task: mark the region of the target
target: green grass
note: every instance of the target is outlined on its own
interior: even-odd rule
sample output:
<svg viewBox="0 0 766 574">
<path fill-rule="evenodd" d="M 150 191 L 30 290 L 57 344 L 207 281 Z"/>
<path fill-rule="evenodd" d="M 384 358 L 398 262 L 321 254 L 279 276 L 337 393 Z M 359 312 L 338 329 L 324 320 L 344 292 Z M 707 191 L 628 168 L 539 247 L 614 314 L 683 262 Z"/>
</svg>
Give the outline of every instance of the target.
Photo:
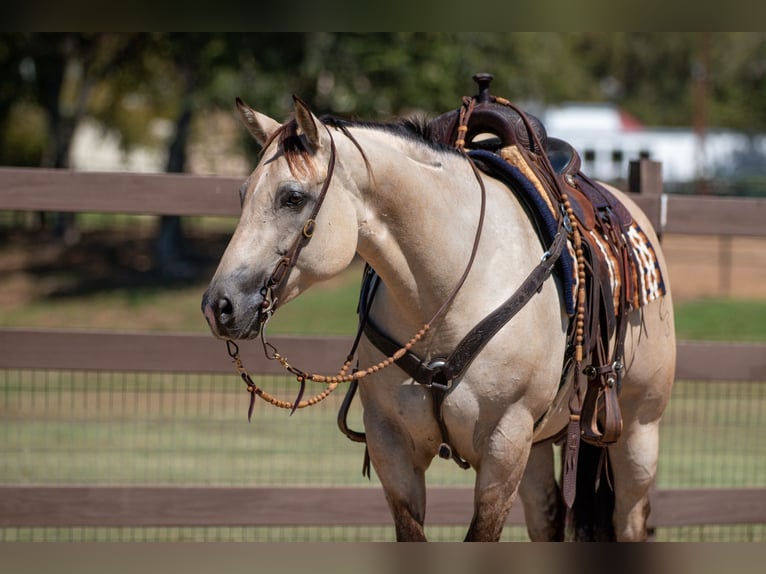
<svg viewBox="0 0 766 574">
<path fill-rule="evenodd" d="M 349 443 L 336 429 L 335 418 L 344 388 L 318 407 L 298 412 L 292 417 L 259 401 L 251 424 L 246 421 L 247 397 L 237 376 L 173 375 L 25 371 L 0 373 L 0 483 L 283 485 L 356 485 L 380 488 L 375 474 L 371 482 L 361 477 L 363 446 Z M 761 430 L 766 422 L 766 390 L 755 383 L 678 383 L 662 426 L 659 488 L 763 486 L 766 473 L 766 446 Z M 39 300 L 0 310 L 0 326 L 83 328 L 126 330 L 207 331 L 199 306 L 206 282 L 197 282 L 180 288 L 142 287 Z M 0 529 L 0 540 L 393 540 L 391 526 L 376 528 L 345 528 L 43 529 Z M 335 280 L 315 287 L 277 312 L 269 327 L 270 334 L 347 335 L 354 334 L 361 265 L 357 263 Z M 705 300 L 679 302 L 674 309 L 678 339 L 749 341 L 766 341 L 766 301 Z M 764 539 L 764 525 L 755 527 L 714 526 L 658 531 L 658 540 Z M 472 475 L 445 461 L 435 460 L 429 472 L 429 485 L 471 485 Z M 294 399 L 295 381 L 285 377 L 263 378 L 263 388 L 285 399 Z M 458 540 L 464 534 L 464 526 L 431 530 L 433 539 Z M 351 427 L 361 430 L 359 411 L 354 412 Z M 508 536 L 524 540 L 524 534 L 508 529 Z"/>
<path fill-rule="evenodd" d="M 676 333 L 679 339 L 700 340 L 744 341 L 766 341 L 766 300 L 738 300 L 716 299 L 701 299 L 675 304 Z"/>
<path fill-rule="evenodd" d="M 180 287 L 172 290 L 149 287 L 113 290 L 85 296 L 73 296 L 32 301 L 26 304 L 3 310 L 0 320 L 0 326 L 9 327 L 92 329 L 101 330 L 200 331 L 208 329 L 199 308 L 204 287 L 195 285 L 188 287 Z"/>
<path fill-rule="evenodd" d="M 53 328 L 206 332 L 208 328 L 200 309 L 202 295 L 207 287 L 207 282 L 197 282 L 191 285 L 166 288 L 151 286 L 113 289 L 87 294 L 35 299 L 0 309 L 0 327 Z M 362 273 L 361 264 L 356 263 L 338 277 L 326 283 L 314 286 L 299 298 L 280 308 L 268 326 L 272 334 L 293 334 L 354 335 L 357 324 L 356 308 Z"/>
</svg>

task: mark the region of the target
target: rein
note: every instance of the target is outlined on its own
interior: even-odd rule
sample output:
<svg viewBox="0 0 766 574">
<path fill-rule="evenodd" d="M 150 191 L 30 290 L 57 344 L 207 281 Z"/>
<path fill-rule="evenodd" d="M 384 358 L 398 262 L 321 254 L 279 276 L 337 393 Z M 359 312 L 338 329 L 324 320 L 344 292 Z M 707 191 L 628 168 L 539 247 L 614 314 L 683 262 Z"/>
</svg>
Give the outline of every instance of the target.
<svg viewBox="0 0 766 574">
<path fill-rule="evenodd" d="M 465 282 L 475 260 L 484 224 L 486 209 L 486 191 L 480 172 L 462 146 L 458 146 L 458 151 L 468 162 L 480 187 L 481 199 L 479 219 L 469 259 L 461 276 L 446 299 L 434 314 L 406 344 L 395 350 L 384 360 L 363 370 L 355 369 L 353 373 L 349 373 L 364 327 L 362 322 L 348 356 L 336 376 L 313 374 L 295 367 L 266 339 L 265 329 L 278 304 L 278 298 L 274 294 L 284 283 L 303 249 L 313 236 L 317 217 L 325 198 L 331 182 L 336 161 L 336 146 L 329 128 L 324 124 L 330 138 L 330 157 L 328 161 L 327 176 L 323 184 L 313 210 L 287 254 L 278 261 L 274 269 L 261 288 L 263 300 L 260 307 L 261 321 L 260 335 L 266 359 L 278 361 L 289 372 L 295 375 L 301 387 L 294 401 L 284 401 L 276 398 L 257 386 L 244 366 L 239 354 L 239 347 L 233 340 L 227 339 L 227 351 L 250 394 L 247 420 L 251 420 L 256 396 L 277 407 L 290 410 L 292 414 L 298 409 L 314 405 L 323 400 L 342 383 L 356 382 L 371 374 L 386 368 L 402 358 L 420 341 L 453 302 Z M 303 401 L 306 380 L 329 385 L 323 392 Z M 358 143 L 345 128 L 342 133 L 349 137 L 367 161 Z M 470 109 L 463 117 L 467 124 Z"/>
</svg>

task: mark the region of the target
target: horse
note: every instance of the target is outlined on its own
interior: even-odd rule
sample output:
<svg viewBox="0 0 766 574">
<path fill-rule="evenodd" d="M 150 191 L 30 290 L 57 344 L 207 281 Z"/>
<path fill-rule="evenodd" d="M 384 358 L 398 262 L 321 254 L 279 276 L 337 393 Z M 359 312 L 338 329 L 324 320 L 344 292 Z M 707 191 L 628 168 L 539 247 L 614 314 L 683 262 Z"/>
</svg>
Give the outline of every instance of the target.
<svg viewBox="0 0 766 574">
<path fill-rule="evenodd" d="M 577 499 L 592 500 L 593 481 L 582 479 L 583 469 L 609 468 L 600 490 L 609 492 L 611 502 L 588 524 L 565 528 L 568 514 L 556 473 L 554 438 L 567 424 L 566 398 L 561 400 L 562 358 L 567 356 L 567 333 L 572 320 L 564 306 L 561 279 L 542 281 L 511 320 L 499 328 L 462 372 L 437 394 L 396 365 L 404 352 L 428 358 L 448 355 L 471 328 L 498 307 L 547 256 L 525 207 L 501 180 L 478 170 L 465 153 L 427 138 L 422 123 L 410 118 L 377 123 L 316 116 L 305 102 L 294 96 L 294 116 L 282 124 L 237 99 L 237 110 L 245 127 L 263 148 L 257 166 L 240 189 L 242 212 L 237 226 L 202 299 L 202 309 L 213 335 L 228 342 L 258 338 L 271 314 L 315 284 L 340 274 L 358 254 L 380 278 L 366 314 L 390 340 L 407 342 L 395 356 L 388 356 L 366 336 L 361 336 L 356 351 L 359 364 L 373 367 L 334 380 L 358 382 L 369 459 L 382 485 L 399 541 L 425 541 L 426 470 L 446 444 L 475 474 L 473 513 L 465 541 L 497 541 L 516 496 L 522 500 L 529 537 L 534 541 L 570 538 L 636 541 L 648 539 L 649 492 L 657 471 L 659 422 L 670 395 L 675 369 L 675 345 L 671 294 L 668 287 L 662 296 L 627 314 L 620 398 L 622 432 L 619 440 L 600 449 L 582 444 L 577 482 Z M 658 269 L 667 278 L 667 268 L 651 223 L 629 196 L 610 186 L 605 186 L 626 208 L 656 248 Z M 609 454 L 584 456 L 588 449 Z"/>
</svg>

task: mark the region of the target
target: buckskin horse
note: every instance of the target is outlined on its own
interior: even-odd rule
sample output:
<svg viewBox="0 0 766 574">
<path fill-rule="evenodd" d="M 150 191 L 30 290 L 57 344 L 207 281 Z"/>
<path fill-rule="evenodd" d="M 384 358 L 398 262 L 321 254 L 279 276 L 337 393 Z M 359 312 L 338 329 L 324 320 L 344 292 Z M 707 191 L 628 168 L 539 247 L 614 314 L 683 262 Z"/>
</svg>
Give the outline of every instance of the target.
<svg viewBox="0 0 766 574">
<path fill-rule="evenodd" d="M 625 193 L 589 179 L 579 168 L 579 157 L 567 143 L 548 137 L 542 124 L 507 100 L 489 94 L 490 75 L 476 75 L 480 91 L 456 109 L 430 121 L 409 119 L 378 123 L 316 117 L 305 103 L 294 96 L 294 118 L 282 124 L 236 100 L 243 124 L 262 147 L 260 162 L 240 190 L 241 218 L 201 303 L 213 335 L 226 341 L 236 366 L 252 393 L 284 408 L 301 408 L 319 401 L 341 383 L 350 383 L 348 401 L 359 388 L 365 434 L 346 431 L 367 443 L 367 455 L 382 484 L 399 540 L 425 540 L 426 471 L 437 454 L 475 470 L 474 510 L 466 540 L 497 541 L 517 493 L 522 501 L 531 540 L 646 540 L 649 493 L 658 466 L 658 424 L 670 395 L 675 366 L 675 338 L 667 269 L 650 221 Z M 360 331 L 351 354 L 337 375 L 314 375 L 296 368 L 263 338 L 264 348 L 301 381 L 301 392 L 294 402 L 279 401 L 255 385 L 239 357 L 236 340 L 257 338 L 274 312 L 314 284 L 338 275 L 357 254 L 367 263 L 360 304 Z M 327 387 L 311 399 L 301 399 L 307 380 Z M 554 444 L 560 445 L 562 476 L 556 477 Z"/>
</svg>

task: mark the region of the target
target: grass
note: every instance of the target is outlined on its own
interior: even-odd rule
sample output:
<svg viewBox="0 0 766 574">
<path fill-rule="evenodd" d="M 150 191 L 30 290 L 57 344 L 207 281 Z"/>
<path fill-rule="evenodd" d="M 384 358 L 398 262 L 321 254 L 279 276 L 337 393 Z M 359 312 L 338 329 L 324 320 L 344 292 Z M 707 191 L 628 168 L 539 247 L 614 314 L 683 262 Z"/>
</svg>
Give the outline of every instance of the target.
<svg viewBox="0 0 766 574">
<path fill-rule="evenodd" d="M 207 284 L 199 281 L 193 284 L 164 288 L 149 286 L 110 290 L 88 294 L 31 300 L 23 305 L 7 306 L 0 315 L 0 326 L 132 330 L 188 331 L 206 332 L 207 326 L 199 310 L 201 297 Z M 354 335 L 357 323 L 356 308 L 363 265 L 357 261 L 338 277 L 326 283 L 314 286 L 302 296 L 279 309 L 268 327 L 272 334 L 330 335 Z M 766 300 L 737 300 L 712 298 L 679 302 L 674 305 L 677 337 L 684 340 L 766 341 Z"/>
<path fill-rule="evenodd" d="M 750 341 L 766 342 L 766 300 L 699 299 L 675 304 L 676 333 L 679 339 L 702 340 Z"/>
<path fill-rule="evenodd" d="M 12 303 L 0 306 L 0 327 L 54 328 L 207 332 L 208 328 L 200 309 L 200 301 L 208 282 L 197 281 L 189 285 L 176 285 L 166 288 L 155 285 L 111 289 L 90 293 L 29 299 L 20 304 Z M 268 326 L 271 333 L 292 334 L 354 335 L 357 323 L 356 308 L 362 273 L 361 263 L 355 263 L 339 276 L 323 284 L 316 285 L 303 295 L 280 309 Z"/>
<path fill-rule="evenodd" d="M 364 446 L 349 443 L 336 429 L 335 418 L 343 389 L 320 406 L 290 416 L 259 401 L 251 424 L 246 421 L 247 396 L 236 376 L 176 375 L 24 371 L 0 373 L 0 483 L 46 484 L 50 483 L 268 485 L 353 485 L 379 487 L 376 477 L 370 482 L 360 476 Z M 732 486 L 763 486 L 766 473 L 766 447 L 761 430 L 766 422 L 766 394 L 762 384 L 684 382 L 677 386 L 664 421 L 658 486 L 662 488 Z M 75 290 L 55 297 L 29 297 L 19 304 L 0 304 L 0 326 L 132 330 L 207 331 L 198 306 L 207 281 L 199 280 L 183 285 L 150 284 L 81 293 Z M 42 529 L 0 529 L 0 540 L 392 540 L 391 526 L 376 528 L 348 528 Z M 269 327 L 271 333 L 289 334 L 352 335 L 356 327 L 356 305 L 362 265 L 357 262 L 338 278 L 316 287 L 278 311 Z M 766 341 L 766 301 L 708 299 L 679 302 L 674 309 L 678 339 L 750 341 Z M 690 532 L 657 533 L 659 538 L 709 540 L 724 537 L 765 539 L 763 525 L 732 534 L 738 527 L 700 527 Z M 458 470 L 454 464 L 436 459 L 429 471 L 429 485 L 470 485 L 473 473 Z M 290 400 L 296 391 L 292 378 L 264 378 L 264 388 Z M 464 527 L 431 531 L 434 539 L 458 540 Z M 360 413 L 354 412 L 350 426 L 361 430 Z M 524 540 L 518 531 L 507 535 Z"/>
</svg>

